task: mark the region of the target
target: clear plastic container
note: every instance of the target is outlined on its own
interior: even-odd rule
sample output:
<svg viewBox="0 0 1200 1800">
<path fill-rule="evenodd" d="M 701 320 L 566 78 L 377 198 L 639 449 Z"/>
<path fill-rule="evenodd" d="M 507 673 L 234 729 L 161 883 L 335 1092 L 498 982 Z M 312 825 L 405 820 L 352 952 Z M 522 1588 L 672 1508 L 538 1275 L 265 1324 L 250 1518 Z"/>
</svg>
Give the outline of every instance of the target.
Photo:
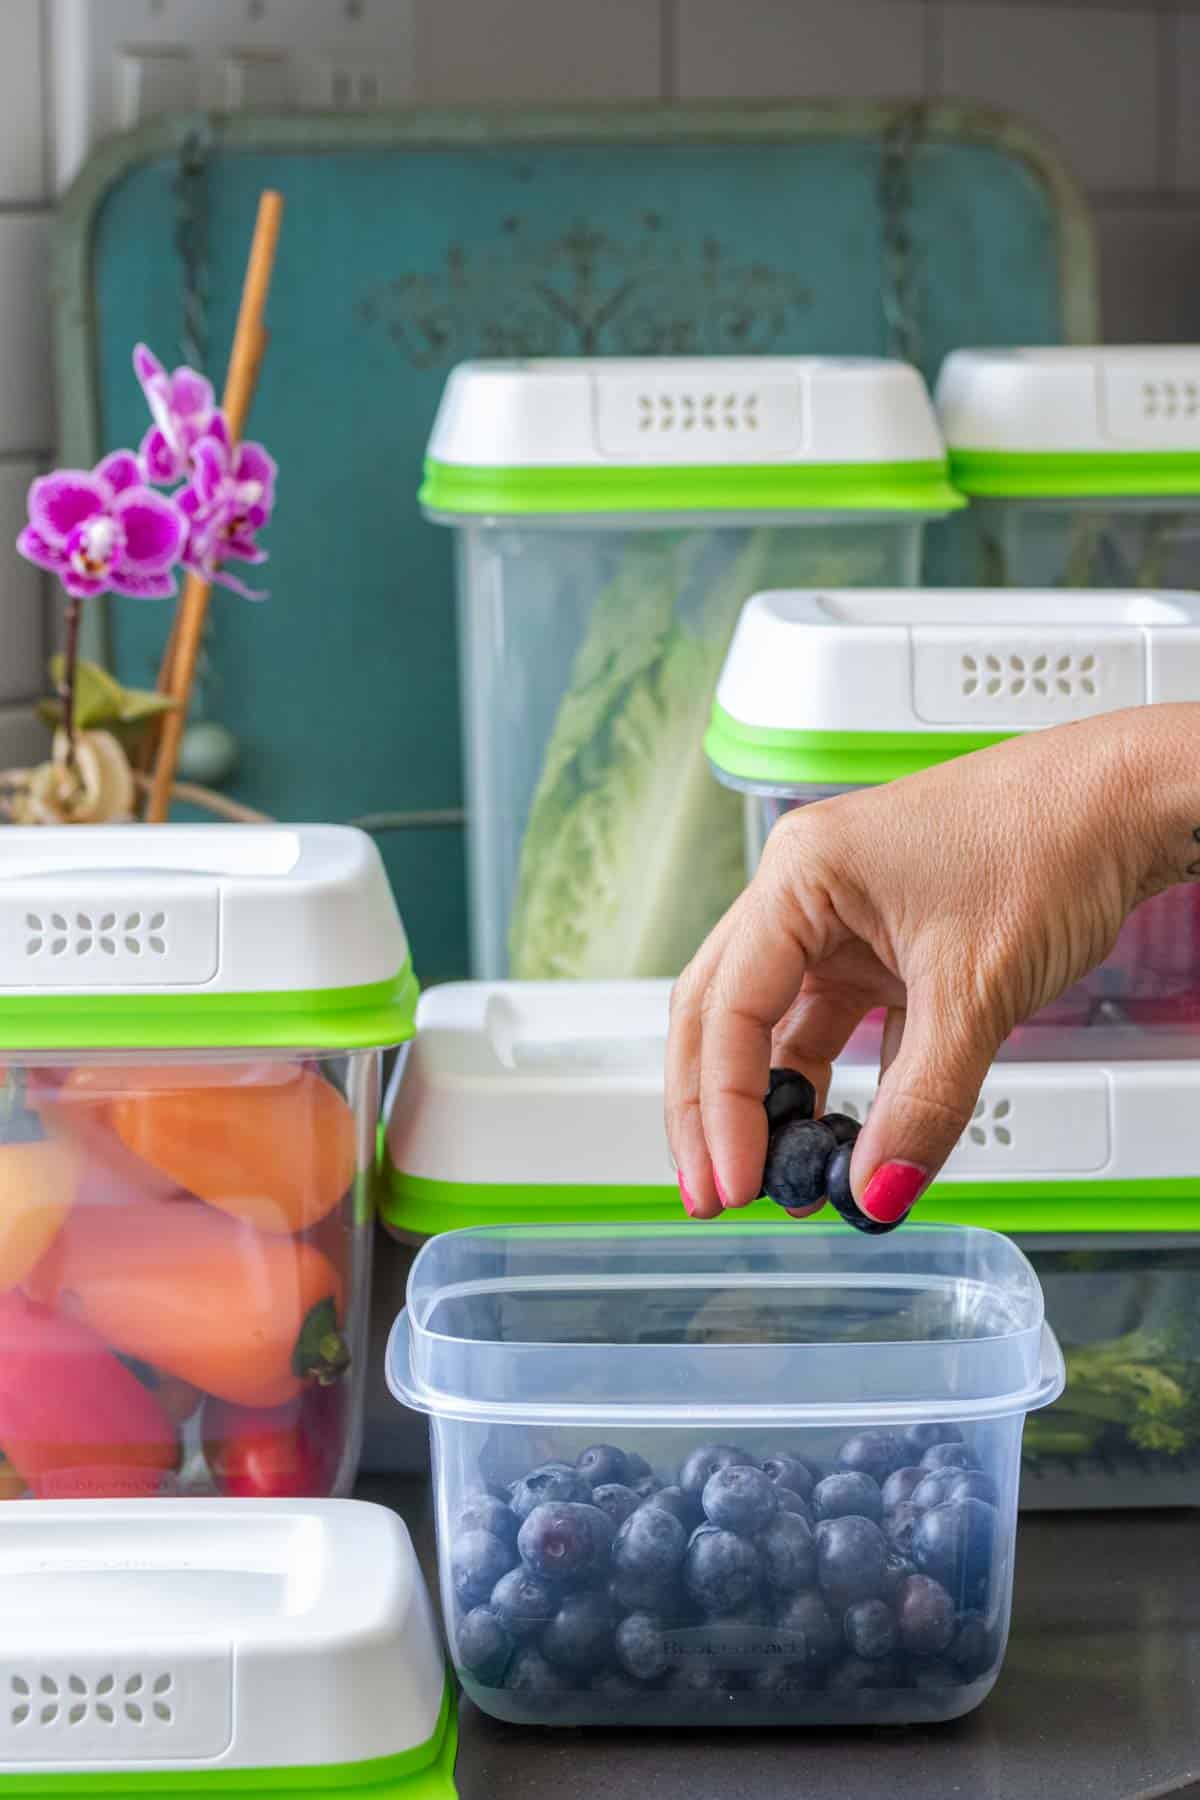
<svg viewBox="0 0 1200 1800">
<path fill-rule="evenodd" d="M 1043 1285 L 1048 1315 L 1065 1351 L 1068 1385 L 1062 1399 L 1031 1423 L 1024 1442 L 1023 1505 L 1043 1509 L 1200 1506 L 1200 1236 L 1193 1234 L 1140 1235 L 1114 1232 L 1106 1236 L 1031 1236 L 1022 1244 Z"/>
<path fill-rule="evenodd" d="M 113 827 L 101 832 L 49 828 L 6 832 L 0 896 L 0 1487 L 8 1498 L 72 1499 L 218 1493 L 236 1497 L 321 1497 L 350 1491 L 361 1438 L 383 1045 L 411 1036 L 415 993 L 405 938 L 376 850 L 362 834 L 338 828 Z"/>
<path fill-rule="evenodd" d="M 1091 591 L 972 589 L 857 594 L 783 592 L 756 594 L 744 608 L 719 680 L 706 746 L 717 781 L 744 795 L 746 871 L 755 870 L 771 830 L 786 811 L 862 787 L 874 786 L 1029 730 L 1145 703 L 1200 699 L 1200 601 L 1195 594 Z M 1200 887 L 1182 884 L 1136 909 L 1104 964 L 1038 1017 L 1041 1024 L 1065 1026 L 1126 1021 L 1145 1026 L 1200 1026 Z"/>
<path fill-rule="evenodd" d="M 1200 588 L 1200 346 L 1134 346 L 958 350 L 947 358 L 937 382 L 936 400 L 957 484 L 973 501 L 969 519 L 976 534 L 982 582 L 1019 588 Z"/>
<path fill-rule="evenodd" d="M 781 1226 L 702 1232 L 680 1227 L 510 1227 L 452 1233 L 429 1242 L 417 1258 L 389 1347 L 389 1382 L 400 1401 L 431 1414 L 442 1600 L 456 1670 L 475 1703 L 501 1719 L 540 1724 L 895 1724 L 956 1718 L 984 1700 L 1003 1662 L 1012 1595 L 1021 1435 L 1025 1416 L 1062 1392 L 1062 1361 L 1032 1268 L 1011 1242 L 987 1231 L 918 1226 L 870 1243 L 843 1228 Z M 878 1479 L 892 1470 L 946 1470 L 920 1493 L 916 1474 L 897 1475 L 885 1498 Z M 856 1479 L 824 1485 L 839 1461 Z"/>
<path fill-rule="evenodd" d="M 739 808 L 707 781 L 700 745 L 713 688 L 742 601 L 769 584 L 912 585 L 918 578 L 923 522 L 961 503 L 945 481 L 943 453 L 921 377 L 904 365 L 866 359 L 573 360 L 464 365 L 452 375 L 433 431 L 421 500 L 429 517 L 456 528 L 458 612 L 474 974 L 487 978 L 674 976 L 742 885 Z"/>
</svg>

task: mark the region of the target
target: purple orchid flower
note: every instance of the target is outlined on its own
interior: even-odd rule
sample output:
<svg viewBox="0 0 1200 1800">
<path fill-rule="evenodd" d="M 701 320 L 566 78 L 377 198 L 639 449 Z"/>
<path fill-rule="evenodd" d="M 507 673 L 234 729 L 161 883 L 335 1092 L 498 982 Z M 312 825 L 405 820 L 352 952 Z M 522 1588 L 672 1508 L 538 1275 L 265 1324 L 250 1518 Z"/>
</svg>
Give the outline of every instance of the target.
<svg viewBox="0 0 1200 1800">
<path fill-rule="evenodd" d="M 118 451 L 102 460 L 92 472 L 62 470 L 34 480 L 28 495 L 29 522 L 17 539 L 17 549 L 27 559 L 57 576 L 68 594 L 79 600 L 109 591 L 140 598 L 168 598 L 176 591 L 172 567 L 179 560 L 188 525 L 175 502 L 143 486 L 139 461 L 130 451 Z"/>
<path fill-rule="evenodd" d="M 275 500 L 276 463 L 262 446 L 251 441 L 231 446 L 226 419 L 218 412 L 209 433 L 197 442 L 193 451 L 193 473 L 189 485 L 178 495 L 178 504 L 189 524 L 183 560 L 187 567 L 245 597 L 255 599 L 266 598 L 221 568 L 224 562 L 234 559 L 256 564 L 266 561 L 268 555 L 256 541 L 256 535 L 269 521 Z"/>
<path fill-rule="evenodd" d="M 155 422 L 141 442 L 140 455 L 145 479 L 158 485 L 169 485 L 190 475 L 194 447 L 211 429 L 217 413 L 212 383 L 188 366 L 181 366 L 169 373 L 145 344 L 137 344 L 133 353 L 133 367 Z"/>
</svg>

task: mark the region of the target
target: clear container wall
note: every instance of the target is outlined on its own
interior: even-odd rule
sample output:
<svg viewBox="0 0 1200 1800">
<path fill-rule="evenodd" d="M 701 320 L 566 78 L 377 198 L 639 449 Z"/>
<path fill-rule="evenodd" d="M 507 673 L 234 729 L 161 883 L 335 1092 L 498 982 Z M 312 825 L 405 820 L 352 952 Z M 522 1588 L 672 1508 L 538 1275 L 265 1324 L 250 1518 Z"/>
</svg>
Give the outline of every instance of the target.
<svg viewBox="0 0 1200 1800">
<path fill-rule="evenodd" d="M 1048 1315 L 1067 1357 L 1068 1390 L 1056 1404 L 1029 1421 L 1024 1446 L 1023 1506 L 1042 1509 L 1113 1507 L 1200 1506 L 1200 1236 L 1181 1238 L 1129 1235 L 1103 1240 L 1028 1242 L 1025 1247 L 1043 1285 Z"/>
<path fill-rule="evenodd" d="M 1174 1027 L 1188 1033 L 1200 1028 L 1200 885 L 1182 884 L 1140 904 L 1127 920 L 1108 959 L 1029 1023 L 1056 1028 L 1095 1025 L 1127 1025 L 1159 1031 Z M 748 872 L 756 868 L 771 830 L 782 816 L 800 806 L 830 798 L 847 789 L 813 787 L 786 793 L 746 794 L 744 828 Z"/>
<path fill-rule="evenodd" d="M 473 970 L 481 978 L 597 978 L 675 975 L 743 884 L 743 850 L 738 801 L 712 783 L 702 749 L 713 692 L 740 607 L 754 591 L 777 586 L 913 586 L 918 578 L 922 522 L 847 515 L 795 523 L 731 519 L 666 528 L 627 519 L 602 527 L 548 522 L 468 526 L 458 529 L 459 640 L 466 769 Z"/>
<path fill-rule="evenodd" d="M 375 1135 L 379 1104 L 378 1053 L 327 1055 L 145 1052 L 136 1056 L 95 1053 L 7 1062 L 0 1094 L 0 1176 L 6 1197 L 0 1241 L 0 1447 L 5 1497 L 88 1498 L 217 1493 L 245 1497 L 325 1496 L 350 1492 L 359 1452 L 369 1293 Z"/>
<path fill-rule="evenodd" d="M 1200 586 L 1200 497 L 1184 500 L 1116 499 L 1065 501 L 983 501 L 973 503 L 968 516 L 977 537 L 980 585 L 1031 588 L 1195 589 Z"/>
</svg>

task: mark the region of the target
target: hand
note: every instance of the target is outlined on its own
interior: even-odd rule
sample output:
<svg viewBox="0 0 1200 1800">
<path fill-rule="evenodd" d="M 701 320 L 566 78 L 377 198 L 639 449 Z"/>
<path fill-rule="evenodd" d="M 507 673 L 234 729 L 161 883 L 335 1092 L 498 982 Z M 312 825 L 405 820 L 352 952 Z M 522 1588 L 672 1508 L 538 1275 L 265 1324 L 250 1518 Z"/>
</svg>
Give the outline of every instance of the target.
<svg viewBox="0 0 1200 1800">
<path fill-rule="evenodd" d="M 666 1079 L 667 1130 L 686 1209 L 706 1219 L 759 1196 L 767 1135 L 762 1101 L 771 1065 L 798 1067 L 813 1081 L 823 1105 L 834 1061 L 868 1011 L 886 1008 L 879 1092 L 856 1145 L 851 1176 L 854 1194 L 869 1217 L 890 1224 L 903 1217 L 940 1168 L 968 1123 L 994 1055 L 1014 1027 L 1057 998 L 1107 956 L 1127 915 L 1139 901 L 1179 880 L 1200 875 L 1200 706 L 1159 705 L 1036 732 L 895 783 L 795 809 L 774 828 L 757 875 L 684 971 L 673 996 Z"/>
</svg>

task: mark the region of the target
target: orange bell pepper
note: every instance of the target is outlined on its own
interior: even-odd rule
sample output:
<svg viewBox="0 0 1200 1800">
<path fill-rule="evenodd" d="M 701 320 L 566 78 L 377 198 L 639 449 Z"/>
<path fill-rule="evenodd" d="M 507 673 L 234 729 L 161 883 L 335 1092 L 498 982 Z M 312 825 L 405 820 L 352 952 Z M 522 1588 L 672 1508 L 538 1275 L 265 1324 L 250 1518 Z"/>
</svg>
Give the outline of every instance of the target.
<svg viewBox="0 0 1200 1800">
<path fill-rule="evenodd" d="M 86 1323 L 117 1351 L 236 1405 L 254 1408 L 277 1407 L 295 1398 L 309 1381 L 334 1382 L 348 1365 L 349 1355 L 340 1329 L 343 1290 L 335 1269 L 320 1251 L 304 1241 L 265 1235 L 192 1200 L 77 1207 L 29 1284 L 33 1296 Z"/>
<path fill-rule="evenodd" d="M 346 1101 L 317 1071 L 295 1063 L 181 1066 L 167 1062 L 153 1067 L 80 1065 L 66 1082 L 65 1103 L 93 1098 L 103 1107 L 103 1117 L 130 1151 L 178 1186 L 215 1207 L 270 1233 L 302 1233 L 334 1210 L 352 1186 L 357 1168 L 355 1119 Z"/>
<path fill-rule="evenodd" d="M 0 1292 L 19 1286 L 52 1244 L 77 1197 L 84 1170 L 82 1154 L 70 1143 L 45 1135 L 31 1114 L 20 1114 L 14 1122 L 7 1122 L 0 1146 Z M 8 1136 L 14 1125 L 38 1135 Z"/>
<path fill-rule="evenodd" d="M 156 1493 L 178 1465 L 179 1447 L 174 1429 L 154 1397 L 89 1328 L 14 1293 L 0 1295 L 0 1444 L 8 1463 L 39 1497 L 80 1498 L 147 1496 Z"/>
</svg>

